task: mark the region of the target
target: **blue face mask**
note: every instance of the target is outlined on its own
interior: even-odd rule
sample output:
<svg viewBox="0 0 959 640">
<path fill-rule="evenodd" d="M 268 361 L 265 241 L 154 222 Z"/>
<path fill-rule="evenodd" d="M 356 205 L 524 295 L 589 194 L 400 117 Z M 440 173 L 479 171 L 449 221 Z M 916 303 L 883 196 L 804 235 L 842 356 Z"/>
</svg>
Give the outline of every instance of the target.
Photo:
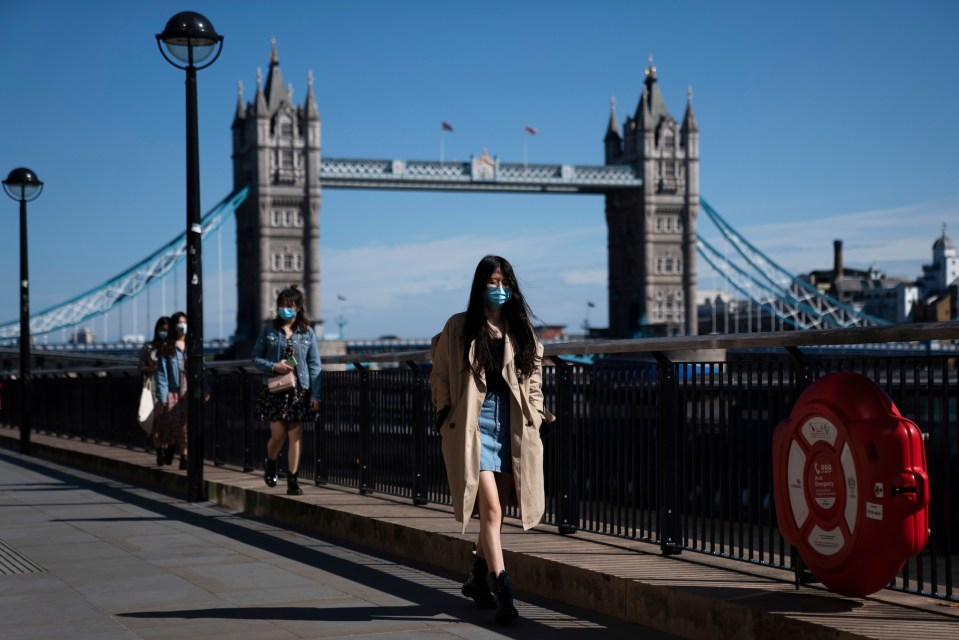
<svg viewBox="0 0 959 640">
<path fill-rule="evenodd" d="M 292 320 L 296 315 L 296 308 L 279 307 L 277 313 L 279 318 L 285 321 Z"/>
<path fill-rule="evenodd" d="M 495 308 L 500 307 L 508 301 L 511 297 L 511 292 L 509 289 L 502 286 L 496 287 L 487 287 L 485 294 L 486 300 L 488 305 Z"/>
<path fill-rule="evenodd" d="M 157 332 L 158 339 L 165 340 L 168 338 L 168 331 L 162 330 Z"/>
</svg>

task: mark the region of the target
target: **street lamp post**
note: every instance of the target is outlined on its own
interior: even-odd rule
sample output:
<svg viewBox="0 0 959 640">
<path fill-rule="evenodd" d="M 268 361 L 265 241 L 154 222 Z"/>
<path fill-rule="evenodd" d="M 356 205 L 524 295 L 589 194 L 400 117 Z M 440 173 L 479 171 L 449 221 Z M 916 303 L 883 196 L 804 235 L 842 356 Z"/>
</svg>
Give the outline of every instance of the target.
<svg viewBox="0 0 959 640">
<path fill-rule="evenodd" d="M 196 71 L 212 65 L 222 50 L 223 36 L 217 34 L 209 20 L 195 12 L 186 11 L 177 14 L 168 21 L 163 32 L 156 36 L 158 46 L 164 58 L 175 67 L 186 71 L 186 172 L 187 218 L 186 223 L 187 277 L 187 360 L 186 371 L 188 387 L 188 440 L 187 499 L 192 502 L 205 500 L 203 476 L 204 432 L 202 401 L 204 393 L 203 372 L 202 242 L 197 112 Z M 201 66 L 196 67 L 216 52 L 211 59 Z"/>
<path fill-rule="evenodd" d="M 40 195 L 43 185 L 34 172 L 29 169 L 21 167 L 12 171 L 3 183 L 4 189 L 11 198 L 19 201 L 20 249 L 20 331 L 19 342 L 20 346 L 19 369 L 20 384 L 19 389 L 20 415 L 20 451 L 26 455 L 30 453 L 30 434 L 31 430 L 30 409 L 30 345 L 31 337 L 29 323 L 29 289 L 26 203 L 35 199 Z"/>
</svg>

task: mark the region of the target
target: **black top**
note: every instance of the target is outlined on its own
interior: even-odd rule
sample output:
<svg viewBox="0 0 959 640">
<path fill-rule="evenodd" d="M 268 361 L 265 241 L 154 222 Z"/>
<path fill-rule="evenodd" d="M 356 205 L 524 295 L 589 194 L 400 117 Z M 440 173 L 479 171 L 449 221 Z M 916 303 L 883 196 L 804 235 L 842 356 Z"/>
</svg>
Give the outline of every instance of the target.
<svg viewBox="0 0 959 640">
<path fill-rule="evenodd" d="M 492 342 L 494 361 L 499 364 L 494 368 L 487 368 L 485 372 L 487 392 L 509 392 L 509 387 L 502 375 L 502 367 L 505 345 L 505 338 L 493 339 Z"/>
</svg>

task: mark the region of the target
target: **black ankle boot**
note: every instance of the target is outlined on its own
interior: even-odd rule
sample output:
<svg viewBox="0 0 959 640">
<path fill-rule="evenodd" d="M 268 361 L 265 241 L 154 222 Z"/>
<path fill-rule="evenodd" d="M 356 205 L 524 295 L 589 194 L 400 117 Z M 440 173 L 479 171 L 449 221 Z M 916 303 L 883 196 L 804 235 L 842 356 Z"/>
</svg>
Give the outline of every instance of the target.
<svg viewBox="0 0 959 640">
<path fill-rule="evenodd" d="M 277 474 L 277 461 L 266 458 L 264 462 L 264 481 L 268 487 L 275 487 L 278 479 Z"/>
<path fill-rule="evenodd" d="M 498 576 L 492 573 L 488 574 L 492 584 L 492 589 L 495 594 L 496 604 L 495 622 L 500 625 L 506 625 L 519 616 L 513 604 L 513 597 L 508 574 L 504 569 Z"/>
<path fill-rule="evenodd" d="M 174 457 L 175 451 L 173 446 L 167 447 L 163 449 L 164 461 L 166 465 L 172 465 Z"/>
<path fill-rule="evenodd" d="M 298 473 L 294 473 L 290 472 L 287 476 L 287 495 L 302 495 L 303 491 L 298 484 Z"/>
<path fill-rule="evenodd" d="M 181 456 L 179 462 L 179 469 L 182 470 L 187 470 L 188 468 L 188 459 L 185 457 Z"/>
<path fill-rule="evenodd" d="M 161 468 L 165 463 L 164 455 L 164 451 L 162 447 L 156 447 L 156 465 Z"/>
<path fill-rule="evenodd" d="M 477 607 L 483 609 L 492 609 L 496 608 L 496 601 L 490 591 L 486 581 L 486 576 L 489 571 L 486 560 L 477 555 L 473 550 L 473 562 L 466 581 L 463 585 L 461 590 L 464 596 L 473 599 Z"/>
</svg>

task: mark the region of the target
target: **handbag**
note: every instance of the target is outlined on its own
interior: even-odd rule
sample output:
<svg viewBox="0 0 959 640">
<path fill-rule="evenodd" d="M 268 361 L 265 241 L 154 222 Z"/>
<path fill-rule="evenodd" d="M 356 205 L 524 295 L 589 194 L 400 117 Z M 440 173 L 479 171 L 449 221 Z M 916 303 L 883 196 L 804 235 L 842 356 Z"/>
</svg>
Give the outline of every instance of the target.
<svg viewBox="0 0 959 640">
<path fill-rule="evenodd" d="M 141 391 L 137 416 L 137 420 L 139 425 L 148 436 L 152 431 L 155 416 L 154 409 L 155 405 L 153 392 L 145 385 Z"/>
<path fill-rule="evenodd" d="M 296 378 L 293 370 L 289 372 L 269 378 L 267 385 L 270 394 L 275 394 L 283 393 L 296 387 Z"/>
</svg>

